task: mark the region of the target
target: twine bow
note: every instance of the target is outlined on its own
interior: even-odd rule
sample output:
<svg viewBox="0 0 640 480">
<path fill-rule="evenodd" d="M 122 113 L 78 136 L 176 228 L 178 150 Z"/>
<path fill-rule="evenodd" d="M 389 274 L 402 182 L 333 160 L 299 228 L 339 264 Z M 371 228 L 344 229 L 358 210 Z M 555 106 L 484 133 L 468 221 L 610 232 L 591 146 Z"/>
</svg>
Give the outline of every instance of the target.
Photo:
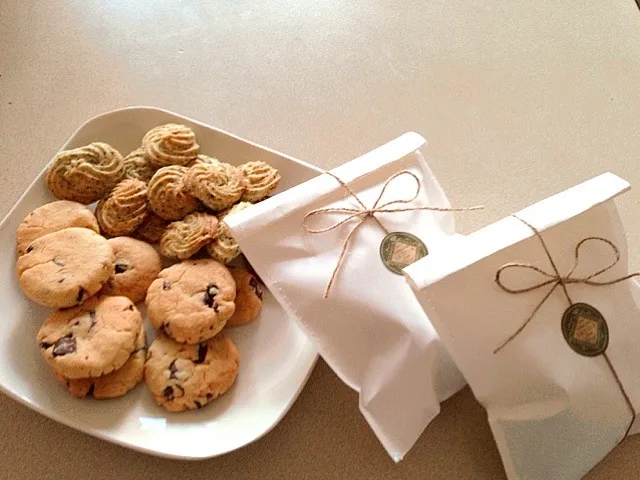
<svg viewBox="0 0 640 480">
<path fill-rule="evenodd" d="M 335 267 L 324 291 L 323 298 L 328 298 L 333 283 L 342 264 L 351 238 L 357 230 L 367 218 L 373 218 L 385 232 L 390 233 L 387 229 L 375 215 L 381 213 L 393 213 L 422 210 L 443 212 L 448 211 L 466 211 L 482 209 L 480 206 L 464 208 L 428 207 L 398 207 L 390 208 L 394 205 L 405 205 L 414 201 L 420 193 L 421 185 L 417 176 L 410 171 L 404 170 L 391 175 L 385 182 L 376 200 L 371 208 L 366 207 L 354 191 L 338 177 L 330 172 L 324 172 L 337 180 L 340 184 L 354 199 L 358 204 L 357 208 L 337 207 L 329 207 L 312 210 L 305 215 L 302 228 L 309 233 L 318 234 L 333 230 L 352 220 L 358 219 L 345 239 Z M 391 182 L 395 179 L 404 175 L 408 175 L 416 181 L 416 191 L 410 198 L 390 201 L 381 203 L 384 193 Z M 312 217 L 322 214 L 335 214 L 345 214 L 346 217 L 324 228 L 315 229 L 308 226 L 307 221 Z"/>
<path fill-rule="evenodd" d="M 583 239 L 576 245 L 574 253 L 574 264 L 566 275 L 561 274 L 543 238 L 537 229 L 524 220 L 514 215 L 514 217 L 530 228 L 539 240 L 552 268 L 552 273 L 548 272 L 534 265 L 526 263 L 509 263 L 504 265 L 497 270 L 495 280 L 500 288 L 510 294 L 527 293 L 551 285 L 551 287 L 529 316 L 518 329 L 503 342 L 493 353 L 497 353 L 516 337 L 528 324 L 542 306 L 559 285 L 562 290 L 570 305 L 573 303 L 567 289 L 568 284 L 583 284 L 596 287 L 613 285 L 640 275 L 640 273 L 635 273 L 607 281 L 600 281 L 594 279 L 612 268 L 620 261 L 620 251 L 610 240 L 599 237 L 588 237 Z M 580 250 L 586 243 L 595 241 L 603 243 L 610 247 L 614 254 L 615 258 L 609 265 L 588 275 L 580 277 L 573 276 L 579 264 Z M 523 288 L 510 288 L 502 281 L 501 274 L 508 269 L 524 269 L 533 270 L 548 279 Z"/>
<path fill-rule="evenodd" d="M 605 281 L 594 280 L 596 277 L 606 272 L 615 266 L 621 258 L 619 250 L 615 244 L 609 240 L 601 237 L 588 237 L 583 239 L 576 245 L 574 253 L 574 264 L 566 275 L 561 274 L 542 236 L 538 230 L 526 221 L 514 215 L 514 217 L 530 228 L 534 233 L 540 242 L 552 268 L 553 272 L 551 273 L 531 264 L 523 263 L 509 263 L 504 265 L 497 270 L 495 280 L 499 287 L 506 292 L 512 294 L 517 294 L 529 292 L 551 285 L 551 287 L 523 324 L 498 347 L 493 351 L 496 354 L 522 332 L 553 292 L 560 286 L 569 304 L 574 304 L 568 292 L 567 285 L 572 284 L 581 284 L 598 287 L 613 285 L 640 275 L 638 272 L 611 280 Z M 615 259 L 609 265 L 586 276 L 576 277 L 574 273 L 579 265 L 580 251 L 583 245 L 591 241 L 595 241 L 603 243 L 610 247 L 614 253 Z M 506 269 L 522 269 L 534 270 L 548 279 L 524 288 L 510 288 L 503 283 L 501 275 Z M 614 367 L 607 354 L 603 352 L 602 354 L 632 414 L 632 418 L 622 439 L 627 436 L 636 418 L 636 411 Z"/>
</svg>

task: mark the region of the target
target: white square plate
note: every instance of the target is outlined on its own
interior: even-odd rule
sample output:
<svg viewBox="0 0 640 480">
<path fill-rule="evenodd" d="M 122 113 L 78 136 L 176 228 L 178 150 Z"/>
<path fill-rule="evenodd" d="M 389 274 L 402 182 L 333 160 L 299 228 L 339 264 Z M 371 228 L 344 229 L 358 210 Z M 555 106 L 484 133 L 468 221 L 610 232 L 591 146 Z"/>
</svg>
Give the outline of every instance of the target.
<svg viewBox="0 0 640 480">
<path fill-rule="evenodd" d="M 0 248 L 5 253 L 0 259 L 0 306 L 4 315 L 0 324 L 0 387 L 5 393 L 29 407 L 57 421 L 100 438 L 137 450 L 161 456 L 186 459 L 198 459 L 216 456 L 241 447 L 257 439 L 274 427 L 290 408 L 305 384 L 317 358 L 315 347 L 271 295 L 265 291 L 263 312 L 255 323 L 227 331 L 242 356 L 237 381 L 230 391 L 202 410 L 171 414 L 155 404 L 146 386 L 142 384 L 122 398 L 110 400 L 74 399 L 58 384 L 41 356 L 35 340 L 37 331 L 50 311 L 29 301 L 22 293 L 15 274 L 15 232 L 24 217 L 36 207 L 55 200 L 45 186 L 44 169 L 0 224 Z M 170 122 L 186 124 L 194 130 L 203 153 L 233 164 L 260 159 L 278 168 L 282 172 L 281 191 L 318 175 L 319 170 L 312 166 L 198 122 L 156 108 L 134 107 L 115 111 L 93 118 L 77 130 L 62 149 L 74 148 L 96 141 L 108 142 L 124 155 L 138 147 L 145 132 L 154 126 Z M 147 321 L 147 339 L 151 342 L 154 332 Z"/>
</svg>

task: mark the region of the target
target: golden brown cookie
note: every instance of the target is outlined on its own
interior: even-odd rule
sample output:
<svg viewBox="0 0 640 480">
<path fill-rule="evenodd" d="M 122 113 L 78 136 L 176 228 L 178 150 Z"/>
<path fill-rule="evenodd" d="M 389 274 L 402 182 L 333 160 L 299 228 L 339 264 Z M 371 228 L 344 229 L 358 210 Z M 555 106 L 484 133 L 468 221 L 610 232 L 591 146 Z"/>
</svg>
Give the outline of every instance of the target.
<svg viewBox="0 0 640 480">
<path fill-rule="evenodd" d="M 131 235 L 143 222 L 147 214 L 147 186 L 143 181 L 135 179 L 124 179 L 114 187 L 114 189 L 103 199 L 98 203 L 95 213 L 98 222 L 102 233 L 108 237 Z"/>
<path fill-rule="evenodd" d="M 137 238 L 151 243 L 155 243 L 159 242 L 170 222 L 160 217 L 151 211 L 148 211 L 146 218 L 133 235 Z"/>
<path fill-rule="evenodd" d="M 146 183 L 148 183 L 157 169 L 157 167 L 150 162 L 147 156 L 145 149 L 141 147 L 129 153 L 124 159 L 124 178 L 128 178 L 140 180 Z"/>
<path fill-rule="evenodd" d="M 145 242 L 129 237 L 117 237 L 107 240 L 115 255 L 113 272 L 101 290 L 101 294 L 113 296 L 125 296 L 136 303 L 144 300 L 148 287 L 157 277 L 162 268 L 162 261 L 155 248 Z"/>
<path fill-rule="evenodd" d="M 187 187 L 194 197 L 198 198 L 209 208 L 215 211 L 219 211 L 229 208 L 241 198 L 245 188 L 245 180 L 243 175 L 237 168 L 225 163 L 212 164 L 200 163 L 190 167 L 187 177 L 186 182 Z"/>
<path fill-rule="evenodd" d="M 183 260 L 189 258 L 197 253 L 203 246 L 212 241 L 216 234 L 218 227 L 218 219 L 213 215 L 202 212 L 196 212 L 187 216 L 182 220 L 171 223 L 166 230 L 161 239 L 160 248 L 163 255 L 169 258 Z"/>
<path fill-rule="evenodd" d="M 224 218 L 233 213 L 243 210 L 253 204 L 246 202 L 240 202 L 229 209 L 221 213 L 219 218 L 219 222 L 217 233 L 214 239 L 206 247 L 207 251 L 211 257 L 223 263 L 227 264 L 240 255 L 241 251 L 240 247 L 233 237 L 229 228 L 224 221 Z"/>
<path fill-rule="evenodd" d="M 46 182 L 53 195 L 58 199 L 75 201 L 83 204 L 87 204 L 97 201 L 109 192 L 121 180 L 124 170 L 124 163 L 121 154 L 108 144 L 97 142 L 86 146 L 58 153 L 52 162 L 47 172 Z"/>
<path fill-rule="evenodd" d="M 29 245 L 36 239 L 50 233 L 72 227 L 87 228 L 99 234 L 99 229 L 98 224 L 92 212 L 85 206 L 76 202 L 62 200 L 46 204 L 36 209 L 27 216 L 20 225 L 17 230 L 17 247 L 19 256 L 24 254 Z"/>
<path fill-rule="evenodd" d="M 100 290 L 113 271 L 114 254 L 106 239 L 89 229 L 72 227 L 45 235 L 33 241 L 22 256 L 17 259 L 17 270 L 20 284 L 25 294 L 36 303 L 54 308 L 63 308 L 77 305 Z"/>
<path fill-rule="evenodd" d="M 256 276 L 242 268 L 230 268 L 230 272 L 236 283 L 236 287 L 235 310 L 233 315 L 227 320 L 226 327 L 232 327 L 244 325 L 251 322 L 257 318 L 262 309 L 263 290 Z"/>
<path fill-rule="evenodd" d="M 239 167 L 246 179 L 246 187 L 241 199 L 248 202 L 255 203 L 265 198 L 276 189 L 281 178 L 280 172 L 266 163 L 261 161 L 247 162 Z"/>
<path fill-rule="evenodd" d="M 144 366 L 147 348 L 144 328 L 141 324 L 136 341 L 135 348 L 126 362 L 120 368 L 100 377 L 94 377 L 71 379 L 58 374 L 54 374 L 59 383 L 61 383 L 70 394 L 78 398 L 83 398 L 87 396 L 92 396 L 97 399 L 104 399 L 120 397 L 124 395 L 140 383 L 144 376 Z"/>
<path fill-rule="evenodd" d="M 201 408 L 230 389 L 236 379 L 240 358 L 239 352 L 231 340 L 221 335 L 196 345 L 181 344 L 160 333 L 149 348 L 145 365 L 145 379 L 155 402 L 172 412 Z"/>
<path fill-rule="evenodd" d="M 148 194 L 149 206 L 157 215 L 167 220 L 179 220 L 197 209 L 199 205 L 198 201 L 188 190 L 185 184 L 186 177 L 189 170 L 185 167 L 177 166 L 167 166 L 159 169 L 154 175 L 149 183 Z"/>
<path fill-rule="evenodd" d="M 128 360 L 135 348 L 136 342 L 142 323 L 142 316 L 130 299 L 123 297 L 96 297 L 89 299 L 80 306 L 56 311 L 47 318 L 37 334 L 37 341 L 44 357 L 55 373 L 71 379 L 102 376 L 118 369 Z"/>
<path fill-rule="evenodd" d="M 208 156 L 201 154 L 199 154 L 196 159 L 190 162 L 187 166 L 189 168 L 197 164 L 219 164 L 220 162 L 219 160 L 213 157 Z"/>
<path fill-rule="evenodd" d="M 146 299 L 147 310 L 150 321 L 156 329 L 162 330 L 179 342 L 196 343 L 209 339 L 222 330 L 228 318 L 233 314 L 235 306 L 234 302 L 236 289 L 235 281 L 225 266 L 211 259 L 184 261 L 163 270 L 149 288 Z"/>
<path fill-rule="evenodd" d="M 162 167 L 172 165 L 185 165 L 197 158 L 199 151 L 199 145 L 197 144 L 194 132 L 187 126 L 176 124 L 166 124 L 154 128 L 145 135 L 142 141 L 142 146 L 145 150 L 150 161 L 158 167 Z"/>
</svg>

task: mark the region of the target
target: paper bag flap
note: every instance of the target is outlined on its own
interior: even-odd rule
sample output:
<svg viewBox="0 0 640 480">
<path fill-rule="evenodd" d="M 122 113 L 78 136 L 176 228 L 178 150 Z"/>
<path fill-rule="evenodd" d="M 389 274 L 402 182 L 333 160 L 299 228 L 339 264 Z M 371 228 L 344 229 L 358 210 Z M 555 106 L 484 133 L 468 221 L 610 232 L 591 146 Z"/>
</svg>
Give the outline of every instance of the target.
<svg viewBox="0 0 640 480">
<path fill-rule="evenodd" d="M 241 244 L 243 237 L 252 235 L 274 220 L 298 211 L 343 188 L 332 176 L 322 174 L 261 202 L 248 209 L 243 210 L 224 219 L 232 230 L 235 238 Z M 416 152 L 426 144 L 426 140 L 417 133 L 409 132 L 366 154 L 330 171 L 347 184 L 351 184 L 366 177 L 373 172 L 377 172 L 386 165 L 391 165 Z M 435 205 L 446 207 L 450 205 L 443 191 L 422 156 L 418 153 L 421 168 L 429 182 L 424 182 L 423 186 L 431 202 Z M 453 222 L 443 222 L 443 229 L 450 234 L 454 233 Z"/>
<path fill-rule="evenodd" d="M 419 290 L 502 250 L 534 235 L 533 231 L 511 215 L 465 237 L 455 237 L 438 256 L 427 256 L 404 269 L 405 278 L 415 290 Z M 630 183 L 611 173 L 606 173 L 541 201 L 520 211 L 515 215 L 529 223 L 541 232 L 546 230 L 612 199 L 630 189 Z"/>
</svg>

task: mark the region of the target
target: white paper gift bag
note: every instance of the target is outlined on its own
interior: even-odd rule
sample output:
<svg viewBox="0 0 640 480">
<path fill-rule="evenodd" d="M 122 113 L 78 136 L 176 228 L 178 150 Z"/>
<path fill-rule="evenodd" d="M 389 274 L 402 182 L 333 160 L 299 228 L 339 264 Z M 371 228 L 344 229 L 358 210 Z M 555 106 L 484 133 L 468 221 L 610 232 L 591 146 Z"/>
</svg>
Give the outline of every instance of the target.
<svg viewBox="0 0 640 480">
<path fill-rule="evenodd" d="M 416 210 L 375 213 L 375 218 L 353 213 L 373 206 L 384 190 L 378 205 L 394 203 L 385 208 L 451 207 L 419 150 L 426 142 L 418 134 L 409 133 L 351 162 L 229 217 L 227 222 L 248 260 L 274 295 L 316 343 L 321 355 L 344 382 L 360 394 L 360 409 L 384 447 L 395 461 L 399 461 L 415 442 L 429 422 L 439 413 L 439 403 L 460 389 L 465 382 L 443 349 L 428 319 L 399 270 L 395 273 L 386 268 L 381 258 L 381 243 L 387 232 L 408 232 L 425 243 L 429 256 L 437 256 L 442 246 L 455 236 L 453 213 Z M 333 276 L 330 294 L 323 299 L 328 283 Z M 400 254 L 415 254 L 410 246 Z M 304 227 L 321 231 L 311 234 Z M 317 213 L 307 218 L 307 213 L 319 209 Z M 395 173 L 409 171 L 389 180 Z M 362 201 L 361 206 L 348 189 Z M 336 177 L 349 186 L 341 185 Z"/>
<path fill-rule="evenodd" d="M 625 232 L 613 198 L 629 189 L 628 183 L 612 174 L 604 174 L 453 242 L 442 255 L 424 258 L 403 270 L 419 300 L 478 400 L 483 404 L 509 479 L 580 479 L 628 434 L 639 431 L 635 413 L 640 409 L 640 308 L 636 303 L 638 285 L 628 274 Z"/>
</svg>

